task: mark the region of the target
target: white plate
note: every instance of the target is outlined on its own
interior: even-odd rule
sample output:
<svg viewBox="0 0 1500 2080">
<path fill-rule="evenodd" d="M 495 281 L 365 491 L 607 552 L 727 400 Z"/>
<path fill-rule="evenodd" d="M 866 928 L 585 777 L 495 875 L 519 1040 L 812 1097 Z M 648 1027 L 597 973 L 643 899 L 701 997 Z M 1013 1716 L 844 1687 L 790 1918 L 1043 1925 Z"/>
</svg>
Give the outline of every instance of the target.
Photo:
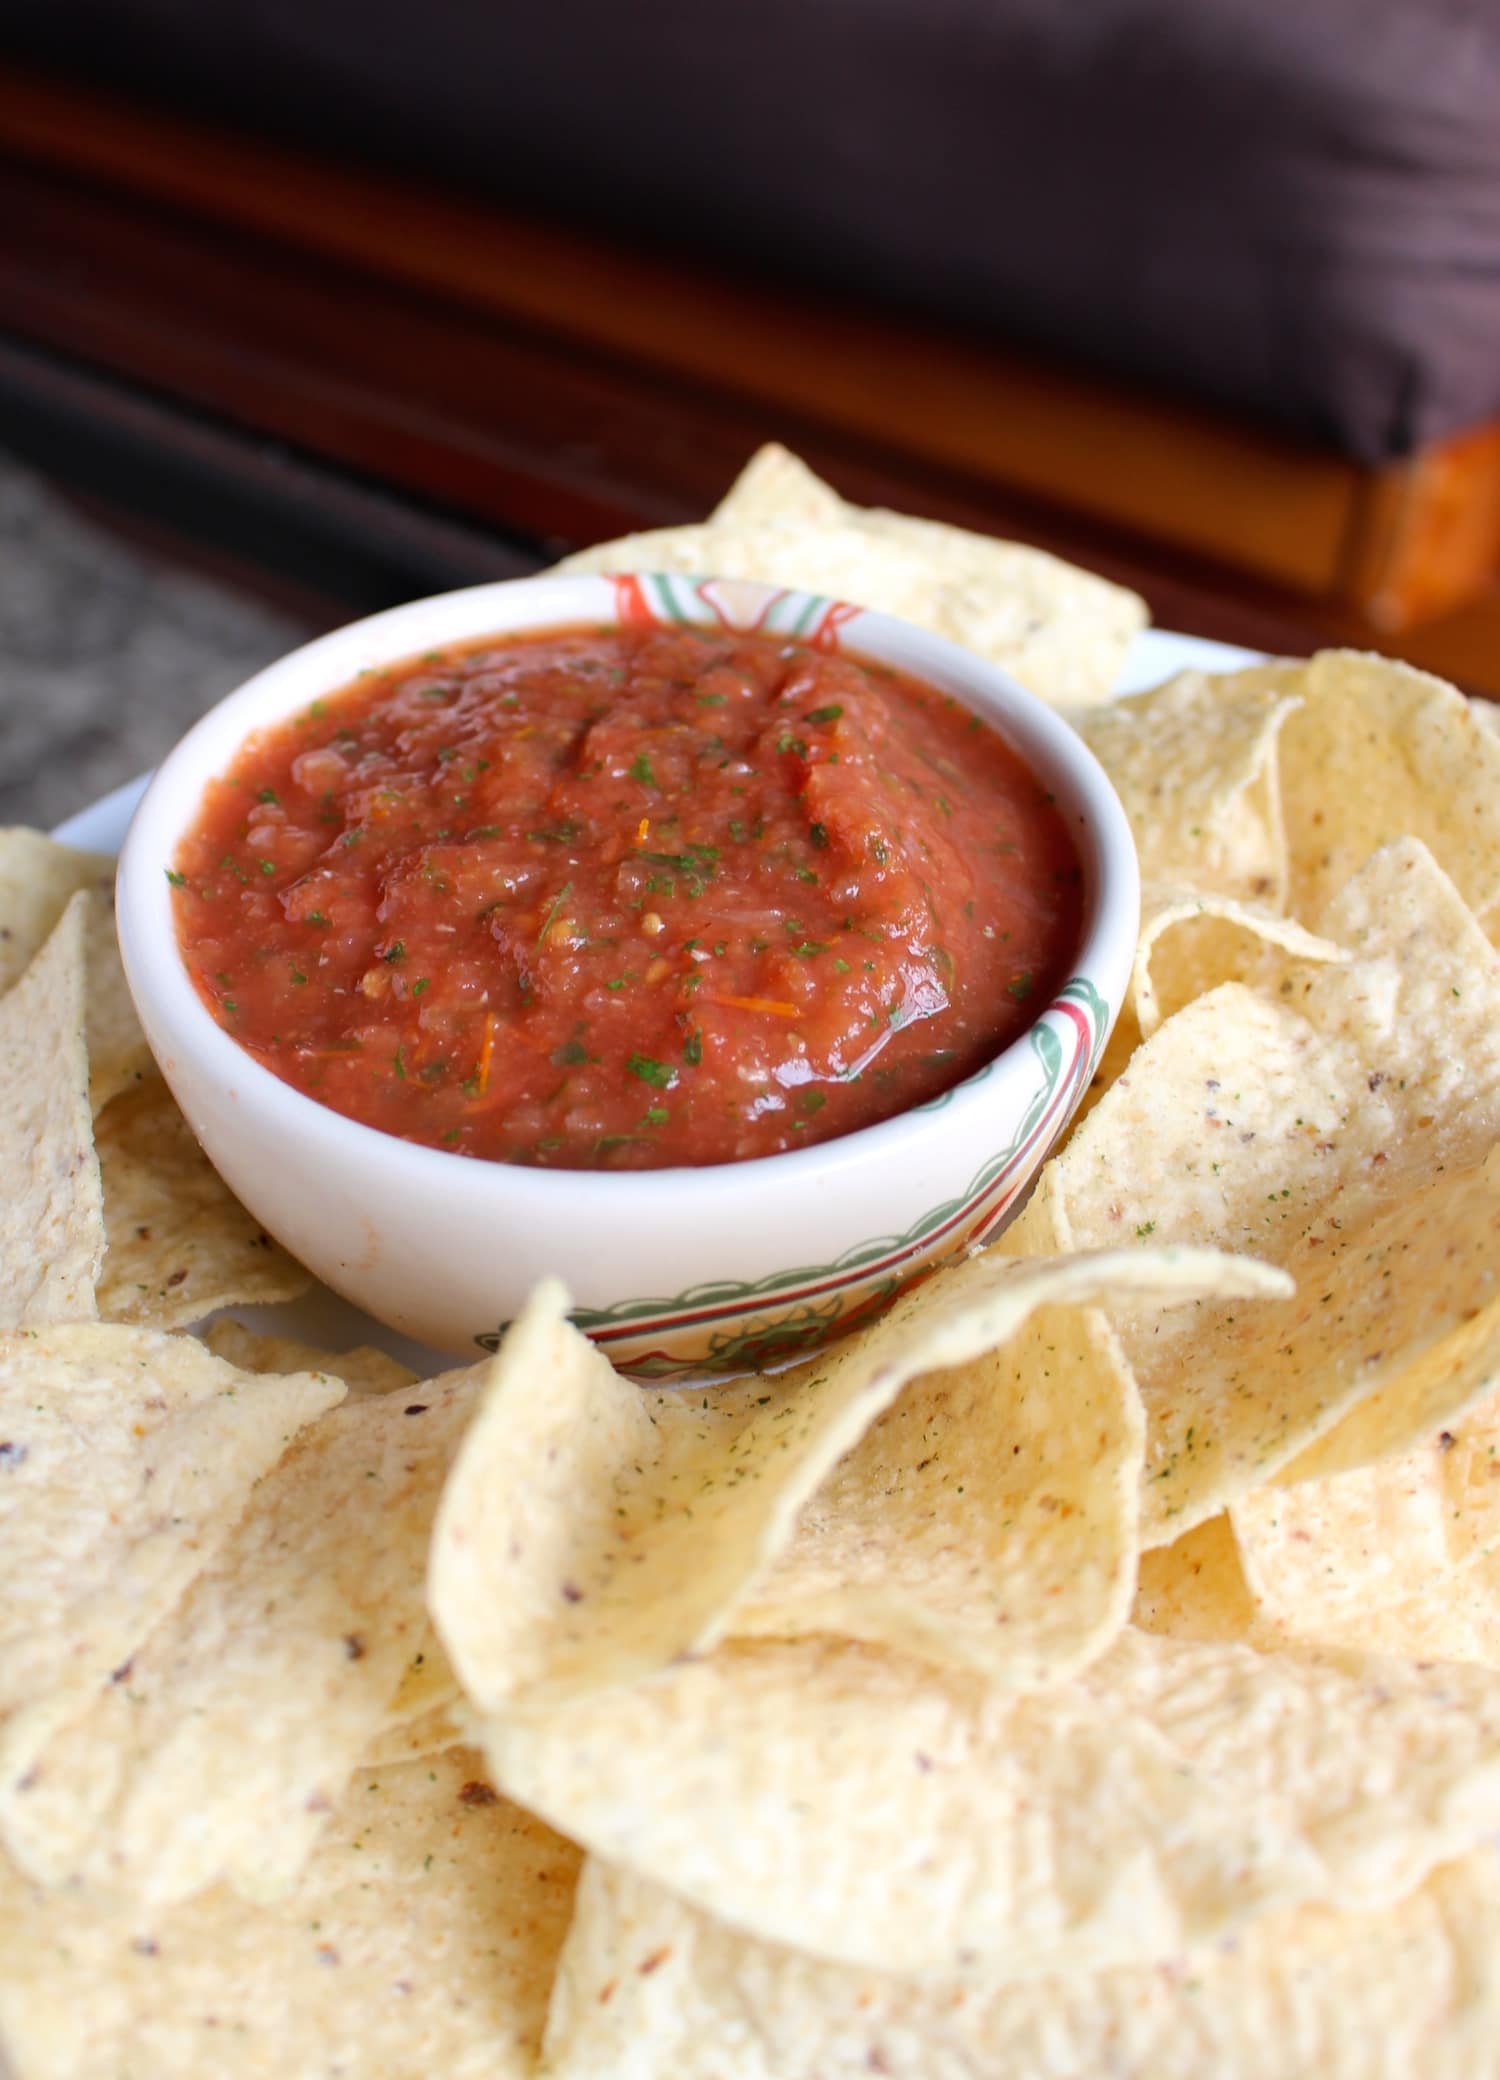
<svg viewBox="0 0 1500 2080">
<path fill-rule="evenodd" d="M 325 1288 L 317 1286 L 301 1300 L 274 1307 L 237 1308 L 225 1311 L 252 1329 L 299 1338 L 328 1352 L 366 1343 L 391 1353 L 424 1377 L 449 1367 L 453 1360 L 399 1336 Z M 1135 638 L 1116 686 L 1119 696 L 1142 690 L 1181 670 L 1227 671 L 1261 661 L 1262 653 L 1166 631 L 1146 630 Z M 117 853 L 150 775 L 143 775 L 119 787 L 57 826 L 53 834 L 60 841 L 104 853 Z"/>
</svg>

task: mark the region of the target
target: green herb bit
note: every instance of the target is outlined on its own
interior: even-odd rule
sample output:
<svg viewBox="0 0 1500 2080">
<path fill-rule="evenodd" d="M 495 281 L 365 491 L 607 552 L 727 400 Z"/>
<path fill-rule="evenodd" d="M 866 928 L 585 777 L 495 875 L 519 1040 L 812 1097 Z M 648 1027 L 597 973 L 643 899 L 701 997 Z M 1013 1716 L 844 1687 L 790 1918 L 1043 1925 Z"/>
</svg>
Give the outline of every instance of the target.
<svg viewBox="0 0 1500 2080">
<path fill-rule="evenodd" d="M 691 1066 L 698 1066 L 702 1059 L 702 1032 L 700 1028 L 694 1028 L 684 1044 L 683 1057 L 686 1063 Z"/>
<path fill-rule="evenodd" d="M 727 697 L 722 693 L 701 693 L 696 696 L 697 704 L 705 706 L 718 706 L 725 705 Z"/>
<path fill-rule="evenodd" d="M 460 1129 L 452 1128 L 445 1132 L 441 1138 L 444 1144 L 450 1146 L 457 1144 L 460 1138 Z"/>
<path fill-rule="evenodd" d="M 412 983 L 410 993 L 413 998 L 421 996 L 430 986 L 430 978 L 423 977 L 417 979 Z"/>
<path fill-rule="evenodd" d="M 649 757 L 643 752 L 638 754 L 628 769 L 628 775 L 642 785 L 647 785 L 659 791 L 660 785 L 653 771 Z"/>
<path fill-rule="evenodd" d="M 677 1070 L 672 1066 L 638 1053 L 633 1053 L 627 1058 L 626 1069 L 640 1080 L 654 1088 L 665 1090 L 675 1087 L 679 1079 Z"/>
<path fill-rule="evenodd" d="M 825 725 L 838 721 L 844 712 L 842 704 L 832 703 L 818 708 L 808 713 L 804 719 L 810 725 Z"/>
<path fill-rule="evenodd" d="M 385 961 L 389 963 L 399 961 L 405 957 L 406 950 L 403 941 L 397 940 L 390 945 L 381 957 Z"/>
<path fill-rule="evenodd" d="M 279 806 L 279 798 L 275 789 L 268 786 L 258 791 L 257 799 L 262 803 Z"/>
<path fill-rule="evenodd" d="M 317 909 L 308 913 L 305 920 L 308 924 L 318 927 L 327 928 L 329 921 L 326 915 Z"/>
<path fill-rule="evenodd" d="M 833 966 L 834 973 L 842 975 L 851 971 L 849 962 L 840 957 L 835 959 Z"/>
<path fill-rule="evenodd" d="M 615 978 L 607 981 L 605 986 L 608 991 L 616 993 L 624 989 L 625 985 L 625 978 Z"/>
<path fill-rule="evenodd" d="M 394 1071 L 398 1079 L 405 1080 L 407 1073 L 404 1058 L 404 1048 L 398 1047 L 395 1054 L 393 1063 Z"/>
<path fill-rule="evenodd" d="M 667 1108 L 659 1106 L 651 1106 L 644 1115 L 641 1124 L 654 1127 L 666 1124 L 670 1116 Z"/>
<path fill-rule="evenodd" d="M 165 873 L 170 885 L 179 889 L 186 885 L 186 875 L 167 867 Z"/>
<path fill-rule="evenodd" d="M 554 900 L 538 933 L 536 945 L 542 944 L 566 901 L 572 893 L 572 885 L 570 879 L 563 886 Z"/>
<path fill-rule="evenodd" d="M 1007 992 L 1018 1002 L 1026 1000 L 1032 992 L 1033 980 L 1030 971 L 1024 971 L 1007 983 Z"/>
<path fill-rule="evenodd" d="M 829 842 L 828 833 L 825 825 L 820 822 L 814 822 L 810 827 L 810 839 L 815 848 L 826 849 Z"/>
<path fill-rule="evenodd" d="M 793 869 L 794 878 L 803 883 L 817 885 L 820 878 L 815 872 L 805 867 L 798 866 Z"/>
<path fill-rule="evenodd" d="M 552 1052 L 550 1059 L 554 1066 L 563 1067 L 575 1066 L 587 1063 L 590 1059 L 587 1049 L 576 1036 L 563 1043 Z"/>
<path fill-rule="evenodd" d="M 308 977 L 294 965 L 290 972 L 290 980 L 295 985 L 305 985 Z"/>
<path fill-rule="evenodd" d="M 823 942 L 813 942 L 809 940 L 804 940 L 789 949 L 795 957 L 810 958 L 829 950 L 827 944 Z"/>
</svg>

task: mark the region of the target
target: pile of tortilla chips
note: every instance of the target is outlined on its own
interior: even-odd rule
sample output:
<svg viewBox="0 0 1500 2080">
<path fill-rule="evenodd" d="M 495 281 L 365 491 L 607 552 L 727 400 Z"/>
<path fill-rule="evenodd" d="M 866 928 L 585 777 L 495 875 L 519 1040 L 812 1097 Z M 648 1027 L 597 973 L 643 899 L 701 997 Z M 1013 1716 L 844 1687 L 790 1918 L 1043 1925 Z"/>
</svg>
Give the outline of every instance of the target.
<svg viewBox="0 0 1500 2080">
<path fill-rule="evenodd" d="M 139 1043 L 108 933 L 108 866 L 23 832 L 0 835 L 0 2039 L 16 2080 L 428 2080 L 841 2080 L 1398 2080 L 1500 2076 L 1500 741 L 1449 687 L 1382 660 L 1334 653 L 1215 679 L 1193 674 L 1083 719 L 1135 824 L 1148 892 L 1131 995 L 1085 1111 L 999 1246 L 930 1277 L 878 1323 L 791 1371 L 688 1392 L 629 1384 L 571 1326 L 559 1287 L 541 1287 L 493 1360 L 422 1382 L 372 1349 L 334 1357 L 206 1313 L 294 1293 L 301 1279 L 208 1170 Z M 1008 582 L 1036 602 L 1026 555 L 853 509 L 773 452 L 680 555 L 825 585 L 879 602 L 899 561 L 904 611 L 946 626 L 967 588 L 1001 627 Z M 1127 610 L 1063 572 L 1047 670 L 1070 701 L 1104 691 Z"/>
</svg>

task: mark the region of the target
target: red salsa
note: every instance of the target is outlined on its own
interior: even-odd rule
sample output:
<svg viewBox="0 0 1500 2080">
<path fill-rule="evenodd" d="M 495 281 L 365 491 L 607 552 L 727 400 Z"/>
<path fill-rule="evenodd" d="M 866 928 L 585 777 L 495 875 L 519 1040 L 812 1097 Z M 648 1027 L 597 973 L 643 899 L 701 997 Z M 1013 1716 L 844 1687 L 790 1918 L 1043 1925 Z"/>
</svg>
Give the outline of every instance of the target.
<svg viewBox="0 0 1500 2080">
<path fill-rule="evenodd" d="M 623 1169 L 736 1161 L 829 1140 L 933 1098 L 981 1066 L 1028 1025 L 1066 974 L 1080 937 L 1081 877 L 1077 854 L 1051 797 L 1003 737 L 951 698 L 883 666 L 763 633 L 607 626 L 492 639 L 425 655 L 368 675 L 246 742 L 227 775 L 213 782 L 171 871 L 179 939 L 196 984 L 219 1023 L 272 1072 L 343 1114 L 412 1140 L 482 1158 L 563 1168 Z"/>
</svg>

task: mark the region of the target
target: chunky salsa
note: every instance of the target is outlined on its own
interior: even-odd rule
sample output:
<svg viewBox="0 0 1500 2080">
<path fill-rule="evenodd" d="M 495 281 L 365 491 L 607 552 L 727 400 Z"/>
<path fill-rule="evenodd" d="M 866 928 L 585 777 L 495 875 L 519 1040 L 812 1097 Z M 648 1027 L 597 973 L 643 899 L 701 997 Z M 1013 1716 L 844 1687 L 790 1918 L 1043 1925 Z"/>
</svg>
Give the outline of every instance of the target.
<svg viewBox="0 0 1500 2080">
<path fill-rule="evenodd" d="M 982 1065 L 1034 1019 L 1077 951 L 1081 901 L 1079 860 L 1054 801 L 1004 738 L 952 699 L 884 666 L 764 633 L 592 626 L 460 645 L 372 673 L 250 740 L 207 796 L 171 870 L 179 940 L 199 991 L 224 1029 L 277 1075 L 342 1113 L 405 1138 L 478 1157 L 565 1169 L 728 1163 L 808 1145 L 869 1125 L 937 1095 Z"/>
</svg>

